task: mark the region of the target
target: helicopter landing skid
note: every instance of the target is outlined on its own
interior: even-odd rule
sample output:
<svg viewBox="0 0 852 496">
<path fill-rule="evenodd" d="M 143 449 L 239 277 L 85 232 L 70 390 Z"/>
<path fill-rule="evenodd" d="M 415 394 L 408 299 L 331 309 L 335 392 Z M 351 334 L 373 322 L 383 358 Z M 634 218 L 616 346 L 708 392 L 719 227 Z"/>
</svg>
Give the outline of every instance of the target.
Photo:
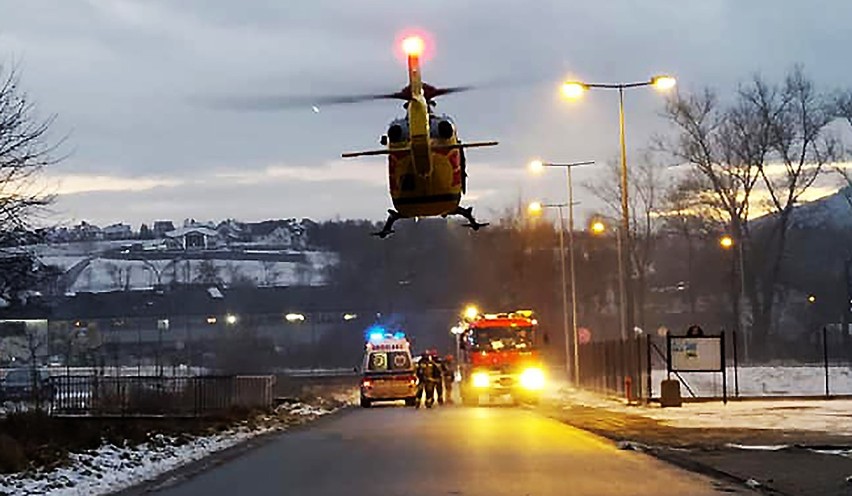
<svg viewBox="0 0 852 496">
<path fill-rule="evenodd" d="M 472 210 L 473 207 L 457 207 L 455 211 L 451 214 L 463 216 L 468 222 L 462 226 L 468 227 L 475 231 L 477 231 L 481 228 L 489 225 L 489 223 L 480 223 L 473 217 Z"/>
<path fill-rule="evenodd" d="M 393 224 L 399 219 L 403 218 L 398 212 L 392 209 L 388 209 L 388 217 L 383 227 L 380 231 L 372 233 L 373 236 L 377 236 L 382 239 L 384 239 L 395 232 L 392 228 Z"/>
</svg>

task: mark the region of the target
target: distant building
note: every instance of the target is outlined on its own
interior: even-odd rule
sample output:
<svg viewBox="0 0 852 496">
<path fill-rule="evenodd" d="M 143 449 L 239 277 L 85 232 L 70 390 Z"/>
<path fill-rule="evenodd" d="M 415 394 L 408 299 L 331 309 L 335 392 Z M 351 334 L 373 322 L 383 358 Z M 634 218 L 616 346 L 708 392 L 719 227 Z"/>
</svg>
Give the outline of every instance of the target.
<svg viewBox="0 0 852 496">
<path fill-rule="evenodd" d="M 185 250 L 203 250 L 217 247 L 219 243 L 219 233 L 211 228 L 193 226 L 191 227 L 184 227 L 165 233 L 166 237 L 177 241 L 180 247 Z"/>
<path fill-rule="evenodd" d="M 86 221 L 82 221 L 80 225 L 74 226 L 71 234 L 71 238 L 76 241 L 85 241 L 100 240 L 104 238 L 101 228 L 95 225 L 87 223 Z"/>
<path fill-rule="evenodd" d="M 165 237 L 166 233 L 176 230 L 173 221 L 155 221 L 153 225 L 152 230 L 154 237 L 159 239 Z"/>
<path fill-rule="evenodd" d="M 102 229 L 102 232 L 104 239 L 111 240 L 121 240 L 133 238 L 133 232 L 131 226 L 122 223 L 118 223 L 106 227 Z"/>
</svg>

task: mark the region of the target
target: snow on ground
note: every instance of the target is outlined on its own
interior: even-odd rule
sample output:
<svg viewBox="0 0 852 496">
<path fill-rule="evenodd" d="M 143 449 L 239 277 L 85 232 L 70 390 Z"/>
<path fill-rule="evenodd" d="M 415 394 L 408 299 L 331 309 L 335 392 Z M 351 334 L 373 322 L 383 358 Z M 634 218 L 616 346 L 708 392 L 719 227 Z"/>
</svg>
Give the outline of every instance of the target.
<svg viewBox="0 0 852 496">
<path fill-rule="evenodd" d="M 720 402 L 684 403 L 682 407 L 662 408 L 658 404 L 630 406 L 623 401 L 586 391 L 580 391 L 564 386 L 551 392 L 551 399 L 655 419 L 667 425 L 684 428 L 730 428 L 810 431 L 852 436 L 852 400 L 757 400 Z"/>
<path fill-rule="evenodd" d="M 782 366 L 740 366 L 737 372 L 740 396 L 781 396 L 786 395 L 811 396 L 820 396 L 825 394 L 825 370 L 823 366 L 808 365 L 796 366 Z M 680 375 L 698 397 L 722 397 L 722 373 L 681 373 Z M 829 366 L 829 390 L 832 395 L 852 394 L 852 366 Z M 661 380 L 666 378 L 666 370 L 653 370 L 652 375 L 653 396 L 658 397 Z M 727 367 L 728 395 L 734 395 L 734 367 Z M 686 387 L 681 386 L 682 395 L 688 395 Z M 677 379 L 673 373 L 672 378 Z"/>
<path fill-rule="evenodd" d="M 171 437 L 156 434 L 149 442 L 134 446 L 116 446 L 108 443 L 95 450 L 85 453 L 72 454 L 68 465 L 51 470 L 0 475 L 0 494 L 33 495 L 49 494 L 58 496 L 97 495 L 112 493 L 138 484 L 262 434 L 286 430 L 291 422 L 273 422 L 261 422 L 260 427 L 252 428 L 241 426 L 213 435 L 193 438 L 183 444 Z M 276 412 L 279 419 L 283 415 L 289 419 L 300 417 L 302 422 L 335 412 L 337 408 L 324 408 L 298 402 L 281 406 Z"/>
</svg>

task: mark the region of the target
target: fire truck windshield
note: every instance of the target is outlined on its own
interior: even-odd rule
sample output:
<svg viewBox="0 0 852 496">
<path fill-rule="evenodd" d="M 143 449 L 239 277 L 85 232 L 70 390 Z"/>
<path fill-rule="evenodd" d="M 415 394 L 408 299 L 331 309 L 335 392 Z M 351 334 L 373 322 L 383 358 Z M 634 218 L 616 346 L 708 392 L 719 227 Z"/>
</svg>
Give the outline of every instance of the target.
<svg viewBox="0 0 852 496">
<path fill-rule="evenodd" d="M 475 328 L 471 336 L 473 349 L 479 351 L 492 351 L 516 349 L 529 349 L 534 346 L 533 337 L 533 332 L 531 327 L 489 327 Z"/>
</svg>

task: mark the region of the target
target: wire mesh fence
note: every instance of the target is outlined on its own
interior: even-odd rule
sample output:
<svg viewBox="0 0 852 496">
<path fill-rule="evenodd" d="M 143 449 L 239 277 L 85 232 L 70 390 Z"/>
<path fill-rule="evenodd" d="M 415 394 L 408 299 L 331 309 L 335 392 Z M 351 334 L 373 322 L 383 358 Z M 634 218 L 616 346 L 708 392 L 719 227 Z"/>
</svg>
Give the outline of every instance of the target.
<svg viewBox="0 0 852 496">
<path fill-rule="evenodd" d="M 670 379 L 679 381 L 684 399 L 743 398 L 831 398 L 852 396 L 852 346 L 832 335 L 830 330 L 823 329 L 809 337 L 794 353 L 787 353 L 778 359 L 757 361 L 744 356 L 744 343 L 742 337 L 727 332 L 723 372 L 676 372 L 668 370 L 666 338 L 659 336 L 642 336 L 634 339 L 594 342 L 582 345 L 579 349 L 579 385 L 583 388 L 630 400 L 655 401 L 659 399 L 662 380 Z"/>
</svg>

